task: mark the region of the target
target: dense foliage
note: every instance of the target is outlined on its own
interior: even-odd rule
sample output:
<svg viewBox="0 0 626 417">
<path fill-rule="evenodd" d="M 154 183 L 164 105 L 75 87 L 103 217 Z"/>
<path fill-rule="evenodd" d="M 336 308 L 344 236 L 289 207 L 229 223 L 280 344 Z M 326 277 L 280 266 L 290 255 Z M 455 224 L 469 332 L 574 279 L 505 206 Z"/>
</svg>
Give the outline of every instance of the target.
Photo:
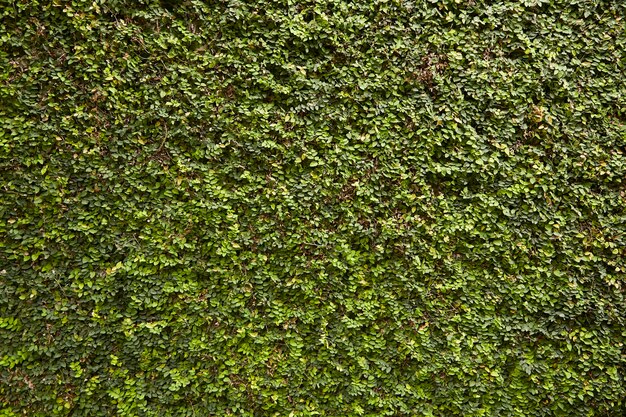
<svg viewBox="0 0 626 417">
<path fill-rule="evenodd" d="M 608 0 L 422 1 L 276 0 L 242 1 L 0 0 L 0 416 L 621 416 L 626 410 L 626 154 L 626 4 Z"/>
</svg>

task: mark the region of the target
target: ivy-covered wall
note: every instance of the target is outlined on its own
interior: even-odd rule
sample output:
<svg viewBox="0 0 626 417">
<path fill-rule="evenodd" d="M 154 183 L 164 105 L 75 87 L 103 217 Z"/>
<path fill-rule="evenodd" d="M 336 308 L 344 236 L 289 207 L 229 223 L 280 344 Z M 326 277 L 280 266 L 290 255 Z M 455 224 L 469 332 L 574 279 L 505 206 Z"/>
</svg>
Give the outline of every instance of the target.
<svg viewBox="0 0 626 417">
<path fill-rule="evenodd" d="M 371 416 L 622 416 L 626 411 L 626 3 L 614 0 L 441 0 L 313 0 L 206 1 L 0 0 L 0 416 Z"/>
</svg>

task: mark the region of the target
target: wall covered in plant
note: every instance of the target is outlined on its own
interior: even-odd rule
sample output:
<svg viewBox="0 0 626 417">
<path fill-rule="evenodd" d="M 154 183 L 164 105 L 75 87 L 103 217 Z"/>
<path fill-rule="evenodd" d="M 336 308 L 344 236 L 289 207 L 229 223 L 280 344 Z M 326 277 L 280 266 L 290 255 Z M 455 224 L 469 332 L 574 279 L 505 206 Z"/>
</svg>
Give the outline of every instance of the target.
<svg viewBox="0 0 626 417">
<path fill-rule="evenodd" d="M 275 0 L 244 1 L 0 0 L 0 416 L 371 416 L 622 416 L 626 411 L 626 3 L 608 0 L 423 1 Z"/>
</svg>

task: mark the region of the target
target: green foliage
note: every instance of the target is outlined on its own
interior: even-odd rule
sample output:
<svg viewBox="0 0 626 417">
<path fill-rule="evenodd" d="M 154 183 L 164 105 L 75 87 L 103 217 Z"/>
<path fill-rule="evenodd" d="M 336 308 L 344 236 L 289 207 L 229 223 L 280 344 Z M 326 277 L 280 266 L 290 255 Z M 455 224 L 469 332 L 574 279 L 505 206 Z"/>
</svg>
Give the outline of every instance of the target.
<svg viewBox="0 0 626 417">
<path fill-rule="evenodd" d="M 154 0 L 0 0 L 0 406 L 3 416 L 621 416 L 626 396 L 626 185 L 626 5 L 610 0 L 441 1 L 375 0 L 158 1 Z"/>
</svg>

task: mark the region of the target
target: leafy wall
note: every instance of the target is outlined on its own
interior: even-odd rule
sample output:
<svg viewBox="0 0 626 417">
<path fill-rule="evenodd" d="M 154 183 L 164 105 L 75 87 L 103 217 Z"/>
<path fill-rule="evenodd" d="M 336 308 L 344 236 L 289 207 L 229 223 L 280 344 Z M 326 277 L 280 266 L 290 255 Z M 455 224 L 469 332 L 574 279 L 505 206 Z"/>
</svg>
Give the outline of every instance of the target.
<svg viewBox="0 0 626 417">
<path fill-rule="evenodd" d="M 626 4 L 610 0 L 422 1 L 374 0 L 240 1 L 0 0 L 0 406 L 7 416 L 622 416 L 626 399 L 626 185 Z"/>
</svg>

